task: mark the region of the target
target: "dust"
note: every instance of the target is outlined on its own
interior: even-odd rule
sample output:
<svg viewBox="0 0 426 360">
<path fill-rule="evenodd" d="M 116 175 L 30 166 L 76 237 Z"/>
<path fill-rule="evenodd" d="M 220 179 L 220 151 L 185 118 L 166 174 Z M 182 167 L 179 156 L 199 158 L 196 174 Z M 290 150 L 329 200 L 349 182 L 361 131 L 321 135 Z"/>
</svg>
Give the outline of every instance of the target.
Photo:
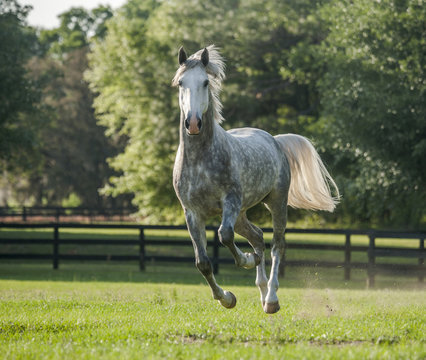
<svg viewBox="0 0 426 360">
<path fill-rule="evenodd" d="M 318 289 L 322 283 L 321 277 L 315 269 L 313 271 L 309 270 L 304 273 L 304 277 L 305 289 L 302 296 L 300 307 L 300 311 L 294 315 L 294 320 L 302 320 L 313 319 L 319 317 L 330 317 L 335 316 L 338 312 L 338 305 L 332 290 L 328 289 Z"/>
<path fill-rule="evenodd" d="M 307 288 L 303 294 L 300 306 L 300 311 L 294 315 L 294 320 L 308 320 L 320 317 L 330 317 L 334 316 L 338 314 L 338 308 L 337 303 L 333 295 L 333 292 L 329 289 L 320 290 Z"/>
</svg>

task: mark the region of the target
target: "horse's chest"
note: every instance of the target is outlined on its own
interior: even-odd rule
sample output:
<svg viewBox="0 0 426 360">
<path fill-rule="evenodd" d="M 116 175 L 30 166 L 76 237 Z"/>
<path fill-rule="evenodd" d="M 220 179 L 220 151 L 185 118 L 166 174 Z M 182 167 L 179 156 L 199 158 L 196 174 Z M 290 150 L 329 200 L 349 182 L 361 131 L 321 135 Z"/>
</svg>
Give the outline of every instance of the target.
<svg viewBox="0 0 426 360">
<path fill-rule="evenodd" d="M 200 166 L 195 166 L 191 167 L 182 167 L 177 173 L 174 180 L 174 184 L 177 195 L 184 206 L 190 208 L 198 208 L 203 209 L 203 212 L 214 213 L 220 211 L 221 205 L 221 200 L 226 190 L 226 183 L 229 183 L 220 171 L 210 171 L 208 168 Z"/>
</svg>

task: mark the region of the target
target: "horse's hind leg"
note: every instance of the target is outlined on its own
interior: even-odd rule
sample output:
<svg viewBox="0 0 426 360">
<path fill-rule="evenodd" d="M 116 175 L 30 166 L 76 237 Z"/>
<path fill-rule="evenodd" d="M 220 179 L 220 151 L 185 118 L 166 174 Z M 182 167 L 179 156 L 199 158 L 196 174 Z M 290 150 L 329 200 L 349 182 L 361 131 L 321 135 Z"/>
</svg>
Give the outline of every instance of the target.
<svg viewBox="0 0 426 360">
<path fill-rule="evenodd" d="M 268 201 L 267 206 L 272 215 L 273 225 L 273 236 L 271 253 L 272 263 L 269 281 L 268 282 L 268 290 L 265 301 L 264 307 L 264 311 L 271 314 L 276 312 L 280 309 L 277 292 L 279 286 L 278 277 L 280 261 L 285 251 L 285 230 L 287 219 L 287 198 L 281 199 L 277 201 Z"/>
<path fill-rule="evenodd" d="M 265 264 L 264 251 L 265 247 L 262 230 L 251 223 L 248 220 L 245 213 L 242 212 L 235 225 L 235 231 L 242 236 L 246 238 L 260 259 L 260 263 L 256 266 L 256 284 L 259 289 L 261 296 L 261 302 L 263 307 L 265 303 L 265 299 L 267 295 L 268 288 L 267 284 L 268 280 L 266 275 Z"/>
<path fill-rule="evenodd" d="M 229 248 L 235 260 L 236 265 L 248 269 L 252 268 L 258 265 L 261 259 L 257 253 L 244 253 L 234 244 L 234 228 L 240 215 L 240 209 L 241 203 L 239 197 L 231 192 L 226 198 L 223 204 L 222 221 L 221 225 L 218 230 L 219 238 L 222 244 Z"/>
<path fill-rule="evenodd" d="M 208 283 L 212 291 L 213 298 L 219 301 L 225 308 L 233 308 L 236 304 L 236 297 L 231 292 L 223 290 L 217 283 L 213 274 L 213 271 L 211 263 L 208 257 L 206 248 L 207 244 L 205 230 L 205 222 L 193 213 L 189 211 L 185 211 L 185 215 L 188 228 L 192 241 L 194 249 L 196 266 Z"/>
</svg>

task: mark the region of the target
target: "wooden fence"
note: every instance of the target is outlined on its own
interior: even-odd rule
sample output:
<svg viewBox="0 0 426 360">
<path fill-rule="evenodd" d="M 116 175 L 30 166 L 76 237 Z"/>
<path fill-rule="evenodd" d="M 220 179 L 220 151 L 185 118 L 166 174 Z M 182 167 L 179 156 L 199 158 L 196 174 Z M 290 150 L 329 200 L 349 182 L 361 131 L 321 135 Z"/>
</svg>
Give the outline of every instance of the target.
<svg viewBox="0 0 426 360">
<path fill-rule="evenodd" d="M 169 239 L 148 239 L 145 235 L 146 231 L 165 230 L 186 230 L 186 226 L 171 226 L 100 224 L 91 224 L 51 223 L 47 224 L 9 223 L 0 223 L 0 230 L 13 229 L 51 229 L 52 235 L 51 239 L 2 237 L 0 231 L 0 245 L 42 244 L 51 246 L 51 251 L 45 254 L 25 253 L 10 253 L 4 251 L 4 247 L 0 247 L 0 259 L 35 259 L 52 261 L 53 269 L 58 269 L 61 260 L 96 261 L 100 260 L 119 261 L 137 261 L 142 272 L 145 268 L 146 264 L 152 262 L 194 262 L 194 256 L 176 256 L 172 251 L 177 247 L 183 246 L 192 248 L 190 240 Z M 351 269 L 367 269 L 367 283 L 370 287 L 374 287 L 375 275 L 385 272 L 396 272 L 418 277 L 419 281 L 423 282 L 426 270 L 424 264 L 426 252 L 424 246 L 425 232 L 395 232 L 371 230 L 301 229 L 287 229 L 285 234 L 304 234 L 343 235 L 345 239 L 344 245 L 330 244 L 320 244 L 307 243 L 302 241 L 288 244 L 287 249 L 300 249 L 316 251 L 335 251 L 344 253 L 344 261 L 288 260 L 283 256 L 281 270 L 281 276 L 285 275 L 285 268 L 289 266 L 300 267 L 310 267 L 343 268 L 344 280 L 351 280 Z M 69 228 L 82 229 L 94 229 L 137 230 L 138 234 L 137 239 L 65 239 L 60 236 L 60 230 Z M 87 255 L 79 254 L 65 254 L 60 251 L 62 245 L 82 245 L 137 246 L 138 252 L 132 255 L 96 254 Z M 219 273 L 219 265 L 233 263 L 232 259 L 219 256 L 221 245 L 219 240 L 217 227 L 209 226 L 207 230 L 211 236 L 207 244 L 214 250 L 211 259 L 215 273 Z M 418 247 L 401 247 L 390 247 L 376 246 L 377 239 L 404 239 L 404 241 L 418 241 Z M 172 250 L 170 255 L 155 255 L 147 253 L 146 248 L 151 245 L 168 247 Z M 395 263 L 377 263 L 377 259 L 387 257 L 414 259 L 412 263 L 407 264 Z M 352 238 L 356 235 L 368 236 L 369 240 L 368 246 L 352 245 Z M 351 260 L 353 252 L 362 252 L 368 255 L 368 262 L 356 262 Z M 237 246 L 243 248 L 249 246 L 247 242 L 236 242 Z M 273 230 L 269 228 L 264 228 L 264 232 L 269 234 Z"/>
<path fill-rule="evenodd" d="M 47 221 L 54 221 L 59 223 L 61 221 L 75 221 L 76 218 L 83 218 L 91 222 L 99 219 L 104 221 L 107 220 L 113 220 L 122 221 L 129 218 L 130 215 L 136 212 L 136 209 L 131 207 L 123 208 L 105 208 L 83 207 L 58 207 L 54 206 L 30 207 L 23 206 L 21 207 L 0 207 L 0 218 L 2 222 L 9 221 L 14 222 L 18 221 L 29 222 L 36 220 Z"/>
</svg>

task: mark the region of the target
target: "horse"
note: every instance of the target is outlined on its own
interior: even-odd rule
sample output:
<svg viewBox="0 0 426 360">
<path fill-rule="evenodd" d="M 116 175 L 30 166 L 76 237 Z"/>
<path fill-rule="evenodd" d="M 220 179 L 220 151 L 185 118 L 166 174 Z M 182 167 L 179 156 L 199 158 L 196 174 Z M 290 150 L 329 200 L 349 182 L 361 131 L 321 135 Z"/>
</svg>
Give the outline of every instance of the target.
<svg viewBox="0 0 426 360">
<path fill-rule="evenodd" d="M 338 188 L 309 140 L 299 135 L 289 134 L 274 136 L 258 128 L 242 128 L 225 131 L 220 124 L 224 121 L 219 94 L 226 73 L 224 61 L 215 45 L 210 45 L 188 57 L 183 47 L 179 48 L 178 57 L 179 66 L 171 84 L 179 89 L 180 122 L 179 141 L 173 172 L 173 187 L 182 206 L 195 254 L 195 264 L 211 288 L 213 297 L 226 308 L 233 308 L 236 304 L 236 296 L 229 291 L 224 290 L 217 284 L 207 252 L 206 222 L 209 218 L 220 215 L 221 223 L 218 232 L 220 242 L 230 250 L 237 266 L 248 269 L 256 267 L 256 284 L 259 289 L 262 307 L 265 313 L 272 314 L 280 310 L 279 300 L 277 296 L 279 264 L 285 250 L 285 231 L 287 220 L 287 206 L 304 209 L 333 211 L 339 199 Z M 261 201 L 272 214 L 273 232 L 271 255 L 272 261 L 269 280 L 266 276 L 263 231 L 248 220 L 246 212 Z M 245 254 L 234 244 L 234 231 L 246 238 L 254 251 Z"/>
</svg>

